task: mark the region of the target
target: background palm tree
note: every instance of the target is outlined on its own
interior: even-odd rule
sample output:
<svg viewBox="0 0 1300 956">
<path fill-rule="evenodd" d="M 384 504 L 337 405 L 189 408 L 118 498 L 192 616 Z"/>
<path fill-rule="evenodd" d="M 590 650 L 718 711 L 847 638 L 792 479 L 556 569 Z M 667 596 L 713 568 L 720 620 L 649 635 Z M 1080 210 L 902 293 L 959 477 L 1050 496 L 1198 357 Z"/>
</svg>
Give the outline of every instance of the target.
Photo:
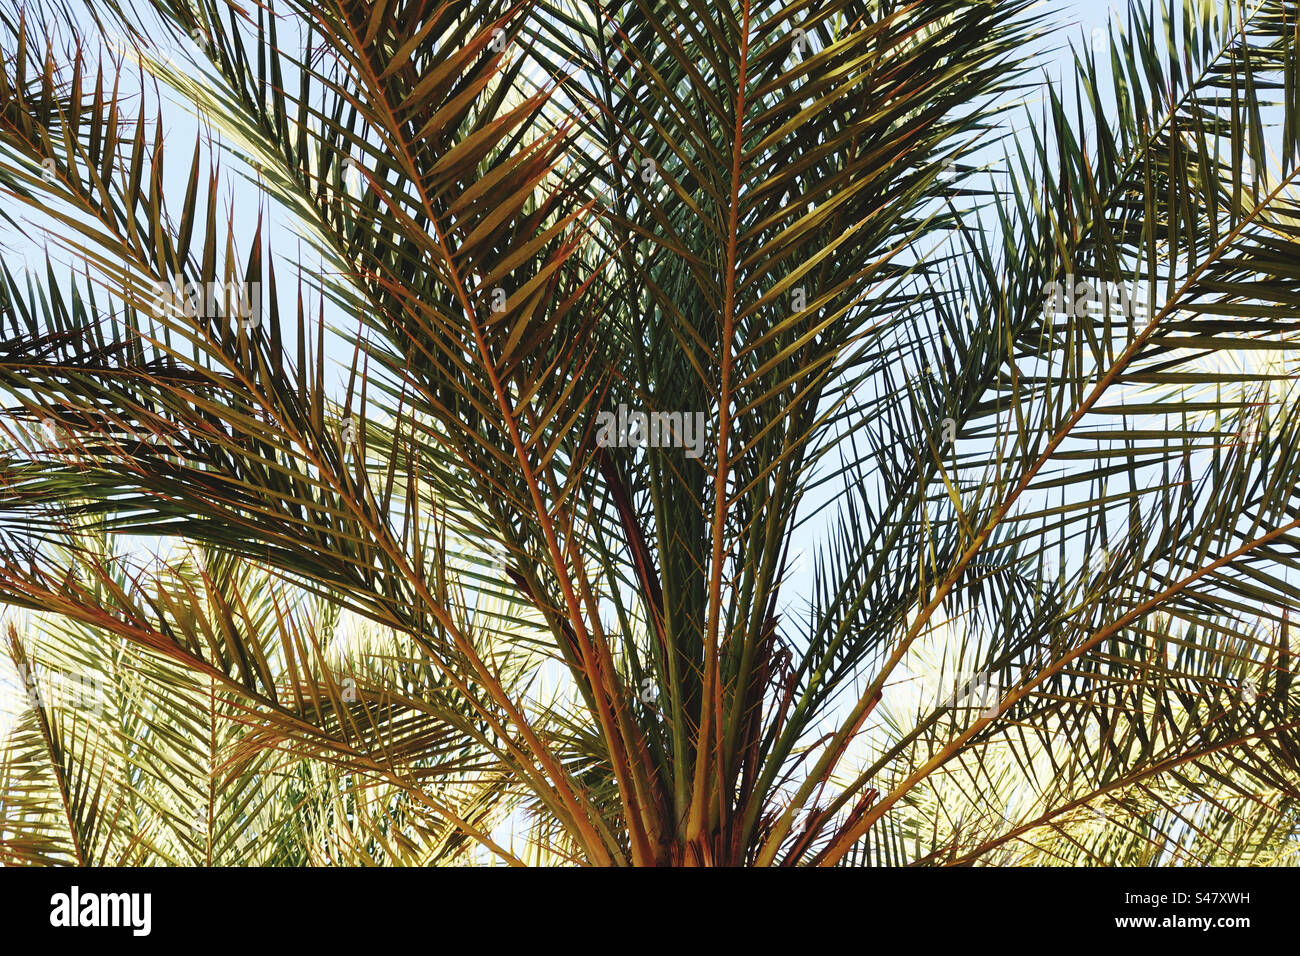
<svg viewBox="0 0 1300 956">
<path fill-rule="evenodd" d="M 201 646 L 252 634 L 280 679 L 281 706 L 269 708 L 221 677 L 144 650 L 139 640 L 122 640 L 110 614 L 97 623 L 44 613 L 9 622 L 7 650 L 24 697 L 0 764 L 6 795 L 0 807 L 0 857 L 6 864 L 187 865 L 419 864 L 461 861 L 477 846 L 465 834 L 503 816 L 505 791 L 482 781 L 490 763 L 471 753 L 461 732 L 424 701 L 434 681 L 397 635 L 343 619 L 336 604 L 295 594 L 250 565 L 184 554 L 143 570 L 83 537 L 81 554 L 68 555 L 76 590 L 147 618 L 155 615 Z M 390 768 L 374 765 L 364 755 L 383 747 Z"/>
<path fill-rule="evenodd" d="M 4 276 L 0 381 L 11 401 L 3 489 L 4 600 L 57 620 L 48 665 L 137 674 L 145 704 L 109 708 L 154 732 L 64 728 L 65 712 L 33 711 L 6 772 L 33 785 L 0 824 L 22 859 L 145 859 L 168 861 L 502 860 L 626 864 L 765 864 L 1284 862 L 1293 859 L 1297 757 L 1291 640 L 1300 466 L 1289 360 L 1300 285 L 1296 206 L 1297 23 L 1286 2 L 1139 8 L 1075 59 L 1069 83 L 1037 79 L 1034 48 L 1049 15 L 1025 2 L 678 3 L 165 2 L 105 3 L 81 32 L 64 5 L 1 14 L 0 184 L 14 229 L 42 226 L 77 268 Z M 109 543 L 123 536 L 191 543 L 230 574 L 151 572 L 134 592 L 121 584 Z M 600 415 L 619 409 L 704 417 L 704 443 L 612 441 Z M 296 229 L 292 247 L 227 202 L 219 161 L 233 162 Z M 204 124 L 193 145 L 163 135 L 168 99 L 130 78 L 133 59 L 191 104 Z M 332 659 L 319 640 L 341 609 L 382 635 Z M 159 831 L 194 806 L 227 820 L 218 845 Z M 186 296 L 189 283 L 235 290 L 234 303 Z M 91 39 L 100 31 L 126 35 L 116 62 Z M 230 796 L 212 799 L 217 735 Z M 137 779 L 130 740 L 157 747 Z M 32 658 L 17 624 L 9 640 L 19 665 Z M 188 753 L 207 730 L 207 764 Z"/>
</svg>

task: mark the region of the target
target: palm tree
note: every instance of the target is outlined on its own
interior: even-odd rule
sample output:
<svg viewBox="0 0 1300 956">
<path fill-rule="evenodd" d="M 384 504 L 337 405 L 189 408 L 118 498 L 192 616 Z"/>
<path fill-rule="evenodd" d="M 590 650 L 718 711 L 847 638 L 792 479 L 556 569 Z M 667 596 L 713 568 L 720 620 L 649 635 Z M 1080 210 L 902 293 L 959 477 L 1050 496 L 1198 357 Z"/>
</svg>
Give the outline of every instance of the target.
<svg viewBox="0 0 1300 956">
<path fill-rule="evenodd" d="M 336 605 L 296 595 L 257 569 L 198 551 L 138 567 L 101 537 L 67 556 L 76 586 L 142 616 L 163 613 L 189 642 L 219 641 L 230 635 L 257 634 L 267 641 L 268 665 L 300 679 L 278 685 L 294 697 L 295 719 L 264 719 L 245 693 L 233 693 L 219 677 L 120 637 L 120 629 L 107 614 L 99 625 L 61 615 L 30 613 L 8 623 L 6 649 L 25 699 L 0 760 L 5 799 L 0 805 L 0 862 L 94 865 L 358 865 L 463 862 L 476 847 L 462 826 L 450 823 L 446 806 L 454 803 L 466 827 L 482 827 L 502 815 L 504 789 L 481 785 L 483 762 L 465 753 L 462 734 L 419 698 L 404 692 L 423 667 L 397 636 L 368 626 L 350 627 Z M 354 771 L 366 762 L 361 754 L 389 731 L 408 741 L 402 775 Z M 355 662 L 347 659 L 354 645 L 365 652 Z M 329 683 L 330 665 L 340 675 L 336 686 Z"/>
<path fill-rule="evenodd" d="M 656 3 L 176 0 L 133 5 L 101 0 L 79 28 L 65 5 L 1 14 L 0 179 L 11 236 L 39 227 L 74 265 L 4 275 L 0 382 L 8 398 L 0 598 L 75 635 L 49 666 L 92 655 L 149 685 L 144 717 L 223 734 L 221 770 L 242 787 L 220 810 L 251 833 L 292 818 L 285 845 L 199 859 L 566 862 L 600 865 L 1293 862 L 1298 774 L 1292 650 L 1300 468 L 1289 359 L 1300 286 L 1296 175 L 1299 77 L 1295 8 L 1281 1 L 1139 7 L 1074 58 L 1066 81 L 1038 77 L 1048 16 L 1028 0 Z M 217 763 L 185 768 L 186 738 L 159 747 L 117 826 L 85 781 L 135 774 L 123 730 L 96 729 L 108 758 L 37 727 L 15 765 L 51 767 L 29 810 L 0 817 L 25 858 L 50 859 L 43 834 L 66 836 L 76 859 L 105 859 L 193 805 Z M 111 587 L 123 536 L 212 555 L 230 582 L 159 571 Z M 345 612 L 374 637 L 335 657 L 268 606 L 304 622 Z M 200 117 L 193 144 L 163 133 L 179 99 Z M 157 836 L 150 860 L 196 860 L 192 839 Z M 267 763 L 300 780 L 267 788 Z"/>
</svg>

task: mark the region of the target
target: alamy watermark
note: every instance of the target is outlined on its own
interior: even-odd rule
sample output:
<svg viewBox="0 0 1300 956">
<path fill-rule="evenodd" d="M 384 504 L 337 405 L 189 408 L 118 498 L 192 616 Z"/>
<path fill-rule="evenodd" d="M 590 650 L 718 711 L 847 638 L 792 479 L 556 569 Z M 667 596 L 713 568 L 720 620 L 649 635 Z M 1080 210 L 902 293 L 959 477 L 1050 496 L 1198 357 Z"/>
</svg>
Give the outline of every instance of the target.
<svg viewBox="0 0 1300 956">
<path fill-rule="evenodd" d="M 212 320 L 229 318 L 237 322 L 240 328 L 249 331 L 260 327 L 262 318 L 262 296 L 259 282 L 238 283 L 234 281 L 223 283 L 212 281 L 206 283 L 184 282 L 177 276 L 172 276 L 170 283 L 158 279 L 153 282 L 153 312 L 159 318 L 182 316 L 194 320 Z"/>
<path fill-rule="evenodd" d="M 983 718 L 993 718 L 999 716 L 1001 689 L 996 677 L 990 671 L 951 672 L 943 676 L 927 675 L 923 680 L 923 706 L 938 709 L 950 709 L 957 712 L 976 711 Z"/>
<path fill-rule="evenodd" d="M 102 712 L 108 689 L 108 682 L 94 675 L 81 675 L 56 671 L 34 666 L 30 670 L 20 666 L 18 670 L 18 679 L 29 704 L 34 709 L 49 707 L 59 709 L 75 709 L 97 716 Z"/>
<path fill-rule="evenodd" d="M 103 927 L 131 928 L 133 936 L 141 937 L 151 935 L 151 894 L 147 892 L 118 893 L 81 891 L 78 885 L 72 885 L 67 893 L 54 893 L 50 899 L 51 910 L 49 921 L 51 926 L 60 928 Z"/>
<path fill-rule="evenodd" d="M 606 411 L 599 412 L 596 417 L 597 431 L 596 442 L 599 447 L 664 448 L 683 448 L 688 458 L 699 459 L 703 454 L 706 440 L 707 416 L 702 412 L 668 412 L 631 410 L 620 403 L 616 412 Z"/>
<path fill-rule="evenodd" d="M 1044 291 L 1043 316 L 1046 321 L 1057 315 L 1072 316 L 1078 318 L 1093 314 L 1121 315 L 1130 318 L 1135 318 L 1144 311 L 1145 303 L 1140 299 L 1136 287 L 1130 288 L 1130 282 L 1082 279 L 1077 282 L 1074 273 L 1066 274 L 1065 281 L 1055 281 L 1047 285 Z"/>
</svg>

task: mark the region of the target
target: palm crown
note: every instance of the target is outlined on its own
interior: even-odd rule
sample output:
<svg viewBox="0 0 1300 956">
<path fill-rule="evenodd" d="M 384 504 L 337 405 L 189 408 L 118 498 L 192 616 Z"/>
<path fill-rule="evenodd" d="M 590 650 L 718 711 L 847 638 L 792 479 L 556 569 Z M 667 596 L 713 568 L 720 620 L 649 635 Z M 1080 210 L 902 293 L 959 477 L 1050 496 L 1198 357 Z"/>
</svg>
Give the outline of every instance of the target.
<svg viewBox="0 0 1300 956">
<path fill-rule="evenodd" d="M 20 669 L 99 674 L 111 704 L 93 713 L 37 695 L 11 739 L 0 833 L 7 859 L 135 862 L 570 861 L 602 865 L 1289 861 L 1298 766 L 1288 617 L 1296 602 L 1298 435 L 1289 385 L 1298 272 L 1296 10 L 1283 2 L 1139 8 L 1074 60 L 1068 83 L 1039 79 L 1034 45 L 1049 22 L 1025 0 L 721 4 L 155 1 L 147 11 L 103 0 L 83 31 L 34 3 L 1 17 L 0 189 L 11 234 L 37 223 L 77 267 L 3 275 L 5 430 L 1 597 L 19 609 L 7 640 Z M 192 145 L 162 132 L 175 103 L 138 78 L 137 62 L 194 107 L 204 126 Z M 134 566 L 123 535 L 175 542 L 167 562 Z M 292 242 L 232 201 L 255 190 L 293 230 Z M 126 38 L 115 54 L 80 37 L 115 32 Z M 243 187 L 219 174 L 222 159 L 245 173 Z"/>
</svg>

